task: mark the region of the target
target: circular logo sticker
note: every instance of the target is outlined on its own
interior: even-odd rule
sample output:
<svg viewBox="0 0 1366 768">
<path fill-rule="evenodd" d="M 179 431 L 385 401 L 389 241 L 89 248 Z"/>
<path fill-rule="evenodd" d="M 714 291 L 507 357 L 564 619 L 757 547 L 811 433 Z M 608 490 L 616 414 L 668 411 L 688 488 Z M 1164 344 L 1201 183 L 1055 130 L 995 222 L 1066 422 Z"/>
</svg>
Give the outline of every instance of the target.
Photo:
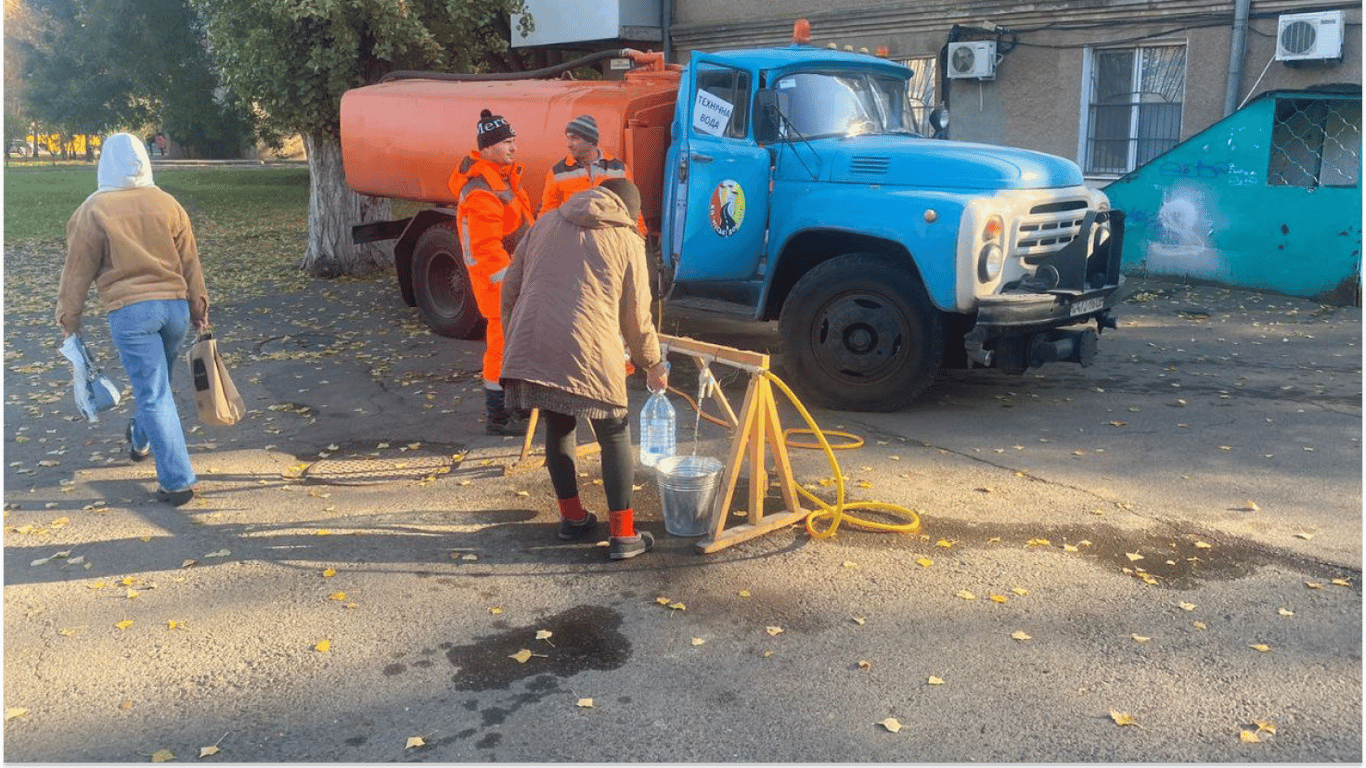
<svg viewBox="0 0 1366 768">
<path fill-rule="evenodd" d="M 714 190 L 709 203 L 709 219 L 714 230 L 722 237 L 727 237 L 735 233 L 742 225 L 746 209 L 745 196 L 742 188 L 738 182 L 728 179 L 720 182 Z"/>
</svg>

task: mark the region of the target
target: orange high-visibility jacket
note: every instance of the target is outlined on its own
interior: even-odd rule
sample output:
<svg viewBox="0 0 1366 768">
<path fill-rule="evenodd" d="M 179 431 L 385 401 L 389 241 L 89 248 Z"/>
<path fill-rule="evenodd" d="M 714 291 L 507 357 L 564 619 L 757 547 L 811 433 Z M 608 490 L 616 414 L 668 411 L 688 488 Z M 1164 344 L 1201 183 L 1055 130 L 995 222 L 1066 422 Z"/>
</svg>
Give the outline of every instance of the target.
<svg viewBox="0 0 1366 768">
<path fill-rule="evenodd" d="M 553 210 L 575 193 L 594 187 L 611 178 L 625 178 L 633 181 L 630 171 L 626 164 L 600 148 L 601 159 L 587 166 L 580 165 L 572 155 L 557 163 L 547 172 L 539 215 L 544 215 Z M 643 215 L 639 215 L 637 225 L 643 237 L 649 234 Z"/>
<path fill-rule="evenodd" d="M 486 318 L 499 318 L 498 288 L 516 245 L 534 219 L 529 198 L 520 185 L 522 168 L 514 164 L 499 166 L 485 160 L 476 151 L 472 151 L 450 175 L 448 186 L 458 198 L 457 221 L 464 262 L 469 272 L 475 297 L 481 313 Z"/>
</svg>

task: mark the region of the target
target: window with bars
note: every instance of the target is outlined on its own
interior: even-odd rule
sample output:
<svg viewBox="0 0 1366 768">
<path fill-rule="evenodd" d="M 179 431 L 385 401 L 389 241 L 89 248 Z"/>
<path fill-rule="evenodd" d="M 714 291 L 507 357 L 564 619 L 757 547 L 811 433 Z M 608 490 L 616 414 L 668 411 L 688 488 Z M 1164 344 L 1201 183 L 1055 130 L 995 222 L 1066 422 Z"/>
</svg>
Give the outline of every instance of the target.
<svg viewBox="0 0 1366 768">
<path fill-rule="evenodd" d="M 1088 106 L 1085 157 L 1085 169 L 1088 174 L 1122 174 L 1133 170 L 1180 142 L 1186 63 L 1185 45 L 1155 45 L 1118 49 L 1093 50 L 1088 86 Z"/>
<path fill-rule="evenodd" d="M 929 121 L 929 115 L 937 104 L 938 62 L 937 55 L 904 59 L 901 63 L 911 69 L 913 74 L 907 84 L 907 98 L 910 115 L 909 127 L 922 136 L 933 136 L 934 130 Z"/>
<path fill-rule="evenodd" d="M 1354 187 L 1358 185 L 1361 165 L 1362 115 L 1361 102 L 1335 99 L 1284 98 L 1276 100 L 1267 181 L 1271 186 L 1330 187 Z"/>
</svg>

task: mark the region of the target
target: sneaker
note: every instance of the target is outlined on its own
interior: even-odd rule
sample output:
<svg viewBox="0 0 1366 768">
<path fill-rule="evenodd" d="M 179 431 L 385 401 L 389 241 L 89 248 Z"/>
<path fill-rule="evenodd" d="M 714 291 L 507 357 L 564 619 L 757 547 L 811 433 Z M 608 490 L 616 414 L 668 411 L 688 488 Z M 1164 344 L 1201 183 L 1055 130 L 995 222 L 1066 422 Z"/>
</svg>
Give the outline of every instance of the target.
<svg viewBox="0 0 1366 768">
<path fill-rule="evenodd" d="M 586 537 L 596 531 L 598 519 L 594 513 L 588 511 L 584 520 L 577 522 L 561 519 L 558 535 L 561 540 L 570 541 Z"/>
<path fill-rule="evenodd" d="M 609 548 L 609 557 L 613 560 L 623 560 L 632 558 L 650 551 L 654 545 L 654 537 L 648 532 L 641 532 L 631 537 L 611 537 Z"/>
<path fill-rule="evenodd" d="M 195 491 L 193 487 L 175 491 L 170 491 L 160 488 L 157 489 L 156 494 L 158 500 L 166 502 L 174 506 L 179 507 L 190 501 L 195 496 Z"/>
<path fill-rule="evenodd" d="M 506 436 L 514 436 L 519 437 L 524 436 L 526 432 L 527 424 L 519 419 L 513 417 L 503 421 L 487 420 L 485 426 L 485 433 L 489 435 Z"/>
<path fill-rule="evenodd" d="M 150 442 L 140 447 L 135 442 L 135 421 L 130 419 L 126 432 L 126 438 L 129 444 L 129 457 L 131 461 L 136 462 L 144 461 L 150 454 Z"/>
</svg>

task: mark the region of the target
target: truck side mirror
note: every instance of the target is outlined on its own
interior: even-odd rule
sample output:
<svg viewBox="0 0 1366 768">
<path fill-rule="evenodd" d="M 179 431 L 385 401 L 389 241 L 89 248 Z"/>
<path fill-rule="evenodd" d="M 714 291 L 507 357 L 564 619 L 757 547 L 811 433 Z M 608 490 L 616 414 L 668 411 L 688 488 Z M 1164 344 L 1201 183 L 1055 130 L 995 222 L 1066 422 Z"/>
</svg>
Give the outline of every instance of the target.
<svg viewBox="0 0 1366 768">
<path fill-rule="evenodd" d="M 949 125 L 949 112 L 947 107 L 941 106 L 932 111 L 929 117 L 929 122 L 934 131 L 933 138 L 940 139 L 946 139 Z"/>
<path fill-rule="evenodd" d="M 759 90 L 756 95 L 756 112 L 754 119 L 755 140 L 760 144 L 768 144 L 777 141 L 779 136 L 779 127 L 781 119 L 778 107 L 778 94 L 772 90 Z"/>
</svg>

